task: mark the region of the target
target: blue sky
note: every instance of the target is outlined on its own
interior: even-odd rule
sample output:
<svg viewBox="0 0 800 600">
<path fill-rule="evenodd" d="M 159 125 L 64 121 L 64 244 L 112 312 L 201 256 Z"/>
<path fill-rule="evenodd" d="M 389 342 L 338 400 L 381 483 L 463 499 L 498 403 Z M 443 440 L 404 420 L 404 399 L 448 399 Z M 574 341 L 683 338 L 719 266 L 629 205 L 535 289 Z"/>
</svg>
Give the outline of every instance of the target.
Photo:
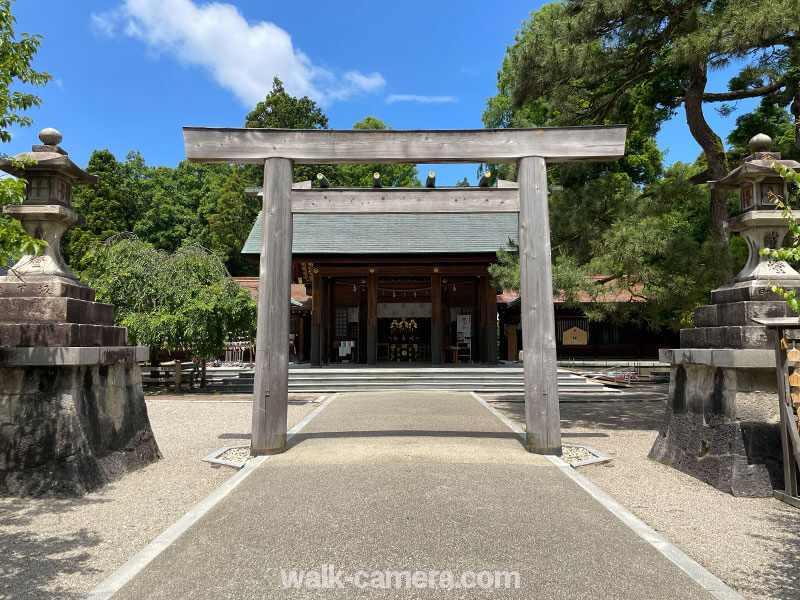
<svg viewBox="0 0 800 600">
<path fill-rule="evenodd" d="M 201 0 L 19 0 L 12 9 L 17 17 L 17 32 L 40 33 L 44 38 L 35 66 L 52 74 L 55 81 L 39 91 L 44 104 L 29 113 L 35 121 L 32 129 L 16 131 L 5 151 L 12 154 L 28 149 L 40 128 L 54 126 L 64 134 L 63 145 L 75 162 L 85 165 L 93 148 L 108 148 L 121 160 L 129 150 L 140 150 L 148 164 L 176 165 L 184 157 L 181 126 L 243 126 L 243 117 L 269 89 L 275 73 L 285 81 L 289 93 L 310 96 L 323 106 L 333 128 L 348 128 L 366 115 L 377 116 L 397 129 L 478 128 L 486 98 L 495 93 L 496 71 L 521 22 L 543 3 L 506 0 L 495 5 L 464 0 L 429 2 L 406 0 L 402 3 L 368 2 L 221 0 L 212 5 Z M 667 162 L 694 160 L 700 150 L 689 134 L 682 109 L 659 136 L 659 147 L 668 151 Z M 464 176 L 475 182 L 475 165 L 435 165 L 438 185 L 451 185 Z M 752 109 L 757 100 L 739 102 L 735 115 L 723 119 L 709 106 L 706 111 L 709 122 L 723 137 L 732 128 L 736 115 Z M 728 73 L 712 73 L 708 89 L 724 90 Z"/>
</svg>

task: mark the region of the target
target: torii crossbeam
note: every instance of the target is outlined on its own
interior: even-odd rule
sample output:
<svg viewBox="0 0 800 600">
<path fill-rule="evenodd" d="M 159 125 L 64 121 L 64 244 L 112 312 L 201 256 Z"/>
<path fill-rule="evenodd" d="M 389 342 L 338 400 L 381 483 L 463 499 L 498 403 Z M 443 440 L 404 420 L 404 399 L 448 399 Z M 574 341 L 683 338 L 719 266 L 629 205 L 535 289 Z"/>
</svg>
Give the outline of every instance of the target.
<svg viewBox="0 0 800 600">
<path fill-rule="evenodd" d="M 292 213 L 404 213 L 519 212 L 520 289 L 525 388 L 526 446 L 529 451 L 544 454 L 561 454 L 561 439 L 556 366 L 556 352 L 546 166 L 548 162 L 618 160 L 624 153 L 627 125 L 608 126 L 483 130 L 300 130 L 184 127 L 186 154 L 191 162 L 253 163 L 265 164 L 263 196 L 256 363 L 251 446 L 252 454 L 280 453 L 286 446 L 288 390 L 289 336 L 292 230 Z M 341 189 L 293 189 L 292 164 L 351 163 L 477 163 L 517 162 L 518 188 L 398 189 L 387 188 Z"/>
</svg>

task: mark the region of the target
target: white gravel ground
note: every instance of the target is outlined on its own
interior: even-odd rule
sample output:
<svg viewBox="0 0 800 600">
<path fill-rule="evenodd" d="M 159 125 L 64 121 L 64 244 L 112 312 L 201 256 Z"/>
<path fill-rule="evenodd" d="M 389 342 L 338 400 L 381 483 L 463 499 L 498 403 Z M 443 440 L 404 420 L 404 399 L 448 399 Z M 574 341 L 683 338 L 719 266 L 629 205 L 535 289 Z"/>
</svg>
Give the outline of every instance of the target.
<svg viewBox="0 0 800 600">
<path fill-rule="evenodd" d="M 800 599 L 800 510 L 771 498 L 735 498 L 674 469 L 648 459 L 647 455 L 657 435 L 665 409 L 665 402 L 621 402 L 617 403 L 561 403 L 563 442 L 589 445 L 614 458 L 611 463 L 581 467 L 580 472 L 746 598 Z M 494 406 L 524 428 L 524 404 L 515 402 L 492 402 Z"/>
<path fill-rule="evenodd" d="M 250 456 L 250 450 L 248 446 L 240 447 L 231 448 L 218 456 L 219 459 L 234 462 L 241 462 L 249 460 Z"/>
<path fill-rule="evenodd" d="M 588 460 L 595 458 L 593 454 L 585 448 L 576 446 L 566 446 L 562 446 L 561 459 L 570 464 Z"/>
<path fill-rule="evenodd" d="M 158 396 L 147 399 L 151 425 L 164 458 L 80 499 L 61 500 L 0 498 L 0 598 L 79 598 L 93 587 L 233 474 L 235 469 L 202 462 L 202 458 L 220 447 L 248 443 L 251 423 L 251 406 L 246 395 L 211 396 L 207 395 Z M 307 402 L 290 402 L 288 414 L 289 428 L 297 423 L 318 405 Z"/>
</svg>

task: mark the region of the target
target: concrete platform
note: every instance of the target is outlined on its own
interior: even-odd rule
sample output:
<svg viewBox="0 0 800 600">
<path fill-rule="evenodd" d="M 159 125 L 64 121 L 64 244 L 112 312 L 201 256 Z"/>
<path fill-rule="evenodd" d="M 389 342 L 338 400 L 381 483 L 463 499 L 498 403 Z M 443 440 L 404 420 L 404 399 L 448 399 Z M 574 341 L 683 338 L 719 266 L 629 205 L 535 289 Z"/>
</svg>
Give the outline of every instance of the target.
<svg viewBox="0 0 800 600">
<path fill-rule="evenodd" d="M 693 599 L 714 597 L 627 526 L 546 458 L 526 452 L 517 435 L 477 400 L 466 393 L 392 392 L 340 395 L 293 439 L 286 453 L 271 457 L 134 577 L 113 598 L 241 598 L 392 597 L 407 598 L 448 597 Z M 320 570 L 328 564 L 352 577 L 360 571 L 452 571 L 457 578 L 465 571 L 519 572 L 519 588 L 454 590 L 432 589 L 358 589 L 347 583 L 343 589 L 283 589 L 281 570 Z"/>
</svg>

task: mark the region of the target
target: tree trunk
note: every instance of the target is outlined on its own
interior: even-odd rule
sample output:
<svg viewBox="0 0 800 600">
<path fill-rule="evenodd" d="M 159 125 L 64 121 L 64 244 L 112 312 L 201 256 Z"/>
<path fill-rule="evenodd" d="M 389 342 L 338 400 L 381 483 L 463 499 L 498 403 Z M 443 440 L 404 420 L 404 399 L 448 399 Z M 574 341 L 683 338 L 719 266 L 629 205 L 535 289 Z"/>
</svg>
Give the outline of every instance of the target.
<svg viewBox="0 0 800 600">
<path fill-rule="evenodd" d="M 690 81 L 685 96 L 684 102 L 687 122 L 691 133 L 704 152 L 707 160 L 708 168 L 708 180 L 718 180 L 725 176 L 728 170 L 726 156 L 722 142 L 718 135 L 712 130 L 704 118 L 703 109 L 703 96 L 707 82 L 707 63 L 695 63 L 690 66 Z M 719 240 L 729 241 L 729 237 L 723 222 L 730 216 L 730 212 L 727 191 L 718 189 L 711 189 L 710 224 L 710 233 Z"/>
</svg>

